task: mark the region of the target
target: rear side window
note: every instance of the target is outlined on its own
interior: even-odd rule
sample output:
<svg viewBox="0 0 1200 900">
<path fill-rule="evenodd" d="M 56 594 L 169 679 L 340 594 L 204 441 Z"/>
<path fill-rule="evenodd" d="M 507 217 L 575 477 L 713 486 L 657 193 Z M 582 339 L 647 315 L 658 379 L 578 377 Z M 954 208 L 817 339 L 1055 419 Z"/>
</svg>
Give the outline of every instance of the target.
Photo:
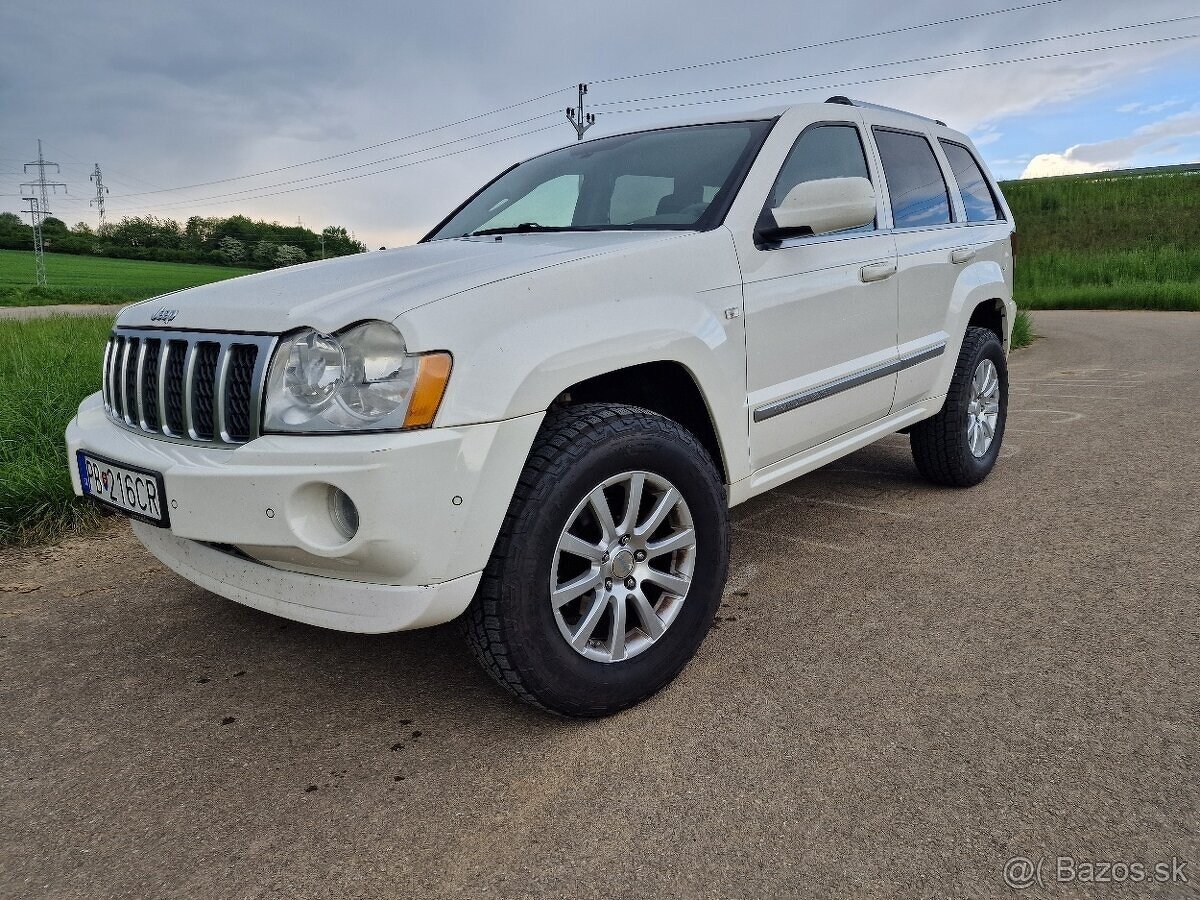
<svg viewBox="0 0 1200 900">
<path fill-rule="evenodd" d="M 937 225 L 951 222 L 951 210 L 947 186 L 931 146 L 923 135 L 875 128 L 874 131 L 891 199 L 894 227 L 899 228 Z"/>
<path fill-rule="evenodd" d="M 956 179 L 969 222 L 994 221 L 1002 217 L 991 189 L 978 163 L 966 147 L 943 139 L 940 143 Z"/>
</svg>

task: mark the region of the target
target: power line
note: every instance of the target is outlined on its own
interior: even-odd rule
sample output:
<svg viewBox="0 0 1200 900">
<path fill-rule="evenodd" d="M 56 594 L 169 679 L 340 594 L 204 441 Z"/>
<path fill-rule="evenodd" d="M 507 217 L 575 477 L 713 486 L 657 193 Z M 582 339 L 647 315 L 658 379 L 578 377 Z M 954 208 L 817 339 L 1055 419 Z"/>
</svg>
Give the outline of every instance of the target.
<svg viewBox="0 0 1200 900">
<path fill-rule="evenodd" d="M 679 108 L 705 104 L 734 102 L 806 91 L 816 91 L 913 77 L 924 76 L 1062 57 L 1195 38 L 1200 35 L 1189 34 L 1052 53 L 1013 59 L 989 61 L 965 66 L 951 67 L 865 79 L 735 97 L 728 97 L 636 108 L 609 110 L 613 114 L 630 113 Z M 550 125 L 544 127 L 455 151 L 395 166 L 319 183 L 249 196 L 240 199 L 253 200 L 342 183 L 417 165 L 548 130 L 556 126 Z M 142 208 L 172 209 L 223 201 L 222 196 Z"/>
<path fill-rule="evenodd" d="M 828 47 L 851 42 L 905 33 L 917 30 L 1042 7 L 1058 3 L 1063 0 L 1040 0 L 1032 3 L 955 17 L 936 21 L 905 26 L 862 35 L 855 35 L 798 46 L 679 66 L 646 72 L 593 80 L 593 84 L 604 84 L 674 73 L 727 64 L 742 62 L 807 50 Z"/>
<path fill-rule="evenodd" d="M 330 171 L 241 190 L 212 195 L 201 199 L 206 201 L 232 197 L 325 178 L 374 166 L 443 148 L 455 144 L 545 119 L 557 114 L 547 113 L 527 119 L 453 139 L 442 143 L 369 162 Z M 135 208 L 156 208 L 157 204 L 152 204 Z M 138 196 L 143 194 L 124 194 L 122 198 Z M 193 201 L 178 201 L 183 204 Z"/>
<path fill-rule="evenodd" d="M 984 18 L 1052 5 L 1064 0 L 1040 0 L 1036 2 L 890 29 L 864 35 L 854 35 L 806 45 L 702 62 L 654 71 L 618 76 L 597 80 L 592 83 L 605 84 L 745 61 L 868 39 L 904 33 L 927 28 Z M 174 187 L 128 193 L 126 197 L 144 196 L 161 193 L 173 193 L 269 175 L 373 150 L 461 125 L 547 99 L 569 89 L 561 87 L 513 103 L 437 126 L 366 146 L 309 160 L 247 174 Z"/>
<path fill-rule="evenodd" d="M 1026 46 L 1042 43 L 1079 38 L 1200 19 L 1200 15 L 1189 15 L 1143 23 L 1138 23 L 1026 40 L 991 46 L 871 64 L 783 78 L 691 90 L 638 98 L 630 98 L 601 102 L 593 105 L 597 108 L 652 101 L 734 90 L 741 90 L 830 76 L 917 63 Z"/>
<path fill-rule="evenodd" d="M 567 90 L 567 88 L 559 88 L 554 90 L 491 110 L 427 129 L 352 150 L 332 154 L 303 162 L 286 165 L 253 173 L 176 187 L 126 194 L 125 197 L 142 196 L 151 194 L 182 191 L 200 187 L 205 187 L 263 176 L 332 160 L 380 148 L 447 129 L 546 99 Z"/>
<path fill-rule="evenodd" d="M 761 99 L 805 92 L 825 91 L 830 89 L 877 83 L 908 78 L 943 74 L 1017 63 L 1043 60 L 1090 53 L 1200 38 L 1200 34 L 1186 34 L 1106 46 L 1073 50 L 1005 60 L 990 61 L 962 66 L 944 68 L 813 86 L 799 87 L 792 89 L 732 97 L 716 98 L 653 106 L 608 110 L 606 114 L 612 115 L 674 109 L 709 104 Z"/>
<path fill-rule="evenodd" d="M 434 156 L 378 170 L 345 177 L 315 184 L 289 188 L 283 190 L 241 198 L 248 201 L 260 199 L 353 181 L 362 178 L 395 171 L 430 162 L 436 161 L 464 153 L 557 128 L 557 123 L 469 147 L 463 148 Z M 143 209 L 161 209 L 182 208 L 226 202 L 223 200 L 202 200 L 188 201 L 151 207 L 139 207 Z"/>
</svg>

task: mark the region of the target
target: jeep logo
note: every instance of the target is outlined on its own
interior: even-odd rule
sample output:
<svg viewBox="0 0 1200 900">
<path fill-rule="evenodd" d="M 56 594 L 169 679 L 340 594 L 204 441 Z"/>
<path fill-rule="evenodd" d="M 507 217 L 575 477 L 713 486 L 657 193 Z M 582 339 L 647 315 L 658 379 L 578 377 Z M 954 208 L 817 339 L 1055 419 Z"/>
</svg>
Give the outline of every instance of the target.
<svg viewBox="0 0 1200 900">
<path fill-rule="evenodd" d="M 169 323 L 175 319 L 178 313 L 176 309 L 161 308 L 151 317 L 150 321 L 155 322 L 165 322 Z"/>
</svg>

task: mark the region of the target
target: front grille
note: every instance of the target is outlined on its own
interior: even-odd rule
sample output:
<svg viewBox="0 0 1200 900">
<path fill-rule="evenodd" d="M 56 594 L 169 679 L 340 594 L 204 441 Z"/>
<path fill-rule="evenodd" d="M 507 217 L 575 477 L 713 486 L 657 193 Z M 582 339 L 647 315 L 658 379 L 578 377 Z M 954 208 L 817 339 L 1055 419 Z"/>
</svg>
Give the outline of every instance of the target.
<svg viewBox="0 0 1200 900">
<path fill-rule="evenodd" d="M 275 337 L 266 335 L 222 334 L 117 328 L 111 336 L 104 354 L 103 395 L 106 411 L 115 422 L 131 429 L 186 443 L 236 446 L 258 436 L 263 385 Z"/>
</svg>

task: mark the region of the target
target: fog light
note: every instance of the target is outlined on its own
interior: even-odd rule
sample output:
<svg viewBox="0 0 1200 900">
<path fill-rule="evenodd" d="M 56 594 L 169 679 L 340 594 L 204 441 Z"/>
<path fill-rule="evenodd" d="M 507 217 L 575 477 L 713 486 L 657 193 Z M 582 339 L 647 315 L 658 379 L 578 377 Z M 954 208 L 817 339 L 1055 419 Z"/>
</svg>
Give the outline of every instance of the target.
<svg viewBox="0 0 1200 900">
<path fill-rule="evenodd" d="M 353 539 L 358 530 L 360 522 L 358 509 L 350 497 L 344 491 L 330 485 L 328 492 L 328 508 L 331 519 L 338 532 L 347 540 Z"/>
</svg>

